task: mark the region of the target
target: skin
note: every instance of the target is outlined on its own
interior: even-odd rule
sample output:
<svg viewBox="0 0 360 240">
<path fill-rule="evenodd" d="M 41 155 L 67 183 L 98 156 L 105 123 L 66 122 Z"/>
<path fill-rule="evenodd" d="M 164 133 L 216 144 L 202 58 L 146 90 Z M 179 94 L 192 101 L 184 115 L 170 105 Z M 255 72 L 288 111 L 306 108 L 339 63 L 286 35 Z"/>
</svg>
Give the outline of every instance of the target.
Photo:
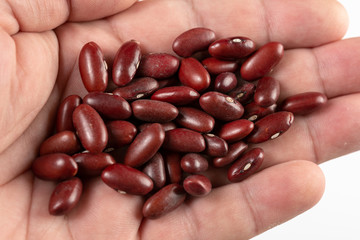
<svg viewBox="0 0 360 240">
<path fill-rule="evenodd" d="M 116 1 L 87 0 L 57 1 L 36 0 L 30 1 L 15 0 L 11 1 L 0 1 L 0 114 L 1 118 L 0 125 L 0 231 L 3 239 L 197 239 L 247 239 L 286 221 L 309 209 L 318 202 L 324 191 L 324 177 L 317 164 L 324 162 L 359 149 L 360 135 L 354 130 L 359 129 L 360 105 L 359 63 L 360 39 L 340 40 L 346 31 L 348 22 L 345 10 L 338 2 L 331 0 L 308 0 L 298 1 L 276 0 L 267 1 L 255 0 L 172 1 L 148 0 L 136 3 L 132 0 Z M 240 183 L 227 185 L 214 189 L 211 194 L 204 198 L 191 199 L 173 212 L 156 220 L 143 220 L 141 212 L 143 201 L 142 197 L 119 194 L 108 187 L 98 177 L 85 183 L 83 195 L 78 206 L 65 216 L 55 217 L 48 214 L 48 200 L 55 184 L 35 178 L 28 168 L 37 154 L 40 143 L 51 133 L 57 106 L 62 99 L 70 94 L 84 95 L 86 91 L 82 85 L 77 65 L 77 57 L 82 45 L 92 40 L 100 45 L 110 66 L 116 51 L 124 41 L 135 39 L 140 41 L 144 52 L 172 52 L 171 47 L 172 40 L 183 31 L 196 26 L 203 26 L 214 30 L 219 37 L 242 35 L 252 38 L 259 47 L 269 41 L 278 41 L 284 44 L 286 50 L 284 58 L 271 75 L 281 82 L 281 99 L 293 94 L 310 90 L 324 92 L 329 98 L 328 105 L 310 116 L 297 117 L 292 128 L 279 139 L 259 145 L 264 149 L 266 158 L 261 171 Z"/>
</svg>

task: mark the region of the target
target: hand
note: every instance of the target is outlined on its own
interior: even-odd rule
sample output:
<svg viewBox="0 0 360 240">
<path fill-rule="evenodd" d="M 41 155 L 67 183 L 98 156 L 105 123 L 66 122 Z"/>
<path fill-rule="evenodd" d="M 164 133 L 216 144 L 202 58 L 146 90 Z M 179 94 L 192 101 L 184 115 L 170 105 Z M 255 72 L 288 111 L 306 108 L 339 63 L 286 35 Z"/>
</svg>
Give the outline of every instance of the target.
<svg viewBox="0 0 360 240">
<path fill-rule="evenodd" d="M 251 0 L 229 1 L 214 0 L 182 1 L 147 0 L 137 3 L 133 0 L 119 1 L 54 1 L 35 0 L 31 1 L 5 1 L 0 9 L 0 114 L 2 118 L 0 125 L 0 239 L 248 239 L 309 209 L 320 199 L 324 189 L 324 178 L 317 164 L 359 149 L 358 120 L 360 116 L 359 70 L 360 39 L 340 40 L 346 31 L 348 17 L 338 2 L 332 0 L 310 1 L 288 1 L 284 0 L 256 1 Z M 122 42 L 132 39 L 139 40 L 145 52 L 171 52 L 171 43 L 176 36 L 186 30 L 198 26 L 203 26 L 214 30 L 220 38 L 239 35 L 250 37 L 260 46 L 269 41 L 280 41 L 287 49 L 284 57 L 272 75 L 281 82 L 281 98 L 307 90 L 324 92 L 329 98 L 328 106 L 309 116 L 296 118 L 292 128 L 280 138 L 261 145 L 265 152 L 265 160 L 263 170 L 243 182 L 216 188 L 207 197 L 190 200 L 174 211 L 156 220 L 143 219 L 141 213 L 143 198 L 136 196 L 119 194 L 108 187 L 98 177 L 86 183 L 79 205 L 67 216 L 55 217 L 48 214 L 48 200 L 55 184 L 35 178 L 29 169 L 41 141 L 48 136 L 53 126 L 57 106 L 62 99 L 70 94 L 85 95 L 77 65 L 77 56 L 83 44 L 93 40 L 101 46 L 109 63 Z"/>
</svg>

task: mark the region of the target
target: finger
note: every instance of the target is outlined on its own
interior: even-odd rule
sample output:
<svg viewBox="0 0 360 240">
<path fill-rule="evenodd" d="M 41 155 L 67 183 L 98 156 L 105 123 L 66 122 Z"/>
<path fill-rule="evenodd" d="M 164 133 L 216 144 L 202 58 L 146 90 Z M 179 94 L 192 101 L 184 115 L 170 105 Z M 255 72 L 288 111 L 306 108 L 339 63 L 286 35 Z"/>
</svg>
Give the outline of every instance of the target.
<svg viewBox="0 0 360 240">
<path fill-rule="evenodd" d="M 141 234 L 144 239 L 158 239 L 167 234 L 171 235 L 166 239 L 230 239 L 248 239 L 256 235 L 288 220 L 294 217 L 310 208 L 318 202 L 322 195 L 324 190 L 324 177 L 320 169 L 314 164 L 307 161 L 294 161 L 272 167 L 264 170 L 254 175 L 241 183 L 228 185 L 215 189 L 205 198 L 194 198 L 174 211 L 156 220 L 144 220 L 141 230 Z"/>
</svg>

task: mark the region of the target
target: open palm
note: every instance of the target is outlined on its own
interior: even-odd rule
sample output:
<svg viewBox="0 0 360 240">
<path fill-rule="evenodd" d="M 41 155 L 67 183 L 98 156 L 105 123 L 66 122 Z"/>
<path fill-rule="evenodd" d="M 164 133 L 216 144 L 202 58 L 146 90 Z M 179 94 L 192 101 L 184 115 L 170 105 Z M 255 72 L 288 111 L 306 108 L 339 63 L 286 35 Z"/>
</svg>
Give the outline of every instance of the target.
<svg viewBox="0 0 360 240">
<path fill-rule="evenodd" d="M 146 0 L 138 3 L 133 0 L 51 1 L 41 0 L 17 1 L 1 1 L 0 6 L 0 180 L 0 239 L 194 239 L 247 239 L 289 219 L 312 207 L 321 197 L 324 187 L 323 175 L 316 164 L 359 149 L 360 137 L 355 130 L 360 128 L 360 93 L 359 74 L 360 39 L 340 40 L 347 29 L 347 17 L 342 7 L 334 0 L 308 0 L 298 1 L 276 0 L 211 0 Z M 266 152 L 263 170 L 243 182 L 217 188 L 205 198 L 191 199 L 173 212 L 157 220 L 147 220 L 142 218 L 141 210 L 143 201 L 142 197 L 119 194 L 108 187 L 98 177 L 86 183 L 79 205 L 69 215 L 57 217 L 48 214 L 48 200 L 55 183 L 40 180 L 34 177 L 28 167 L 36 156 L 39 145 L 52 129 L 57 106 L 62 99 L 70 94 L 84 95 L 86 91 L 82 85 L 77 65 L 77 56 L 84 43 L 94 40 L 103 50 L 109 64 L 122 42 L 132 39 L 140 41 L 144 52 L 171 52 L 171 41 L 182 32 L 198 25 L 212 29 L 221 37 L 240 35 L 250 37 L 260 46 L 269 41 L 280 41 L 286 48 L 285 56 L 272 75 L 281 82 L 281 97 L 310 90 L 323 92 L 329 97 L 329 104 L 318 112 L 306 117 L 297 117 L 292 128 L 280 138 L 260 145 Z"/>
</svg>

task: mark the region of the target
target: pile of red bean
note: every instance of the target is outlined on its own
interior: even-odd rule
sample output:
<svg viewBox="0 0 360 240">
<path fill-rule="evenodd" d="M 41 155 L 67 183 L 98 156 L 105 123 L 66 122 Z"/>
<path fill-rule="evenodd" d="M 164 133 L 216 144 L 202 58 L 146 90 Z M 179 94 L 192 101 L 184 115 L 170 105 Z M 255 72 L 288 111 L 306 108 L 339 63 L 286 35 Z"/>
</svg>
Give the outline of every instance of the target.
<svg viewBox="0 0 360 240">
<path fill-rule="evenodd" d="M 66 97 L 59 106 L 56 122 L 56 133 L 44 141 L 40 147 L 40 156 L 32 163 L 32 171 L 38 178 L 59 182 L 49 200 L 49 212 L 53 215 L 67 214 L 79 201 L 82 191 L 82 185 L 88 178 L 100 176 L 104 183 L 118 192 L 145 196 L 146 200 L 142 211 L 145 218 L 157 218 L 177 208 L 188 196 L 204 196 L 210 193 L 212 186 L 211 180 L 204 174 L 211 165 L 216 168 L 223 167 L 227 169 L 227 177 L 230 182 L 239 182 L 256 172 L 264 160 L 263 150 L 257 147 L 248 149 L 248 144 L 259 143 L 276 138 L 289 129 L 294 119 L 294 114 L 307 114 L 326 103 L 327 99 L 322 93 L 308 92 L 289 97 L 278 104 L 280 89 L 279 82 L 268 75 L 281 59 L 285 51 L 281 43 L 271 42 L 257 48 L 251 39 L 239 36 L 218 39 L 212 30 L 204 28 L 194 28 L 183 33 L 174 40 L 172 48 L 179 57 L 166 53 L 154 53 L 143 55 L 139 43 L 133 40 L 123 43 L 115 56 L 111 71 L 113 76 L 108 76 L 109 70 L 99 46 L 93 42 L 85 44 L 79 54 L 79 68 L 83 84 L 89 93 L 84 97 L 73 95 Z"/>
</svg>

